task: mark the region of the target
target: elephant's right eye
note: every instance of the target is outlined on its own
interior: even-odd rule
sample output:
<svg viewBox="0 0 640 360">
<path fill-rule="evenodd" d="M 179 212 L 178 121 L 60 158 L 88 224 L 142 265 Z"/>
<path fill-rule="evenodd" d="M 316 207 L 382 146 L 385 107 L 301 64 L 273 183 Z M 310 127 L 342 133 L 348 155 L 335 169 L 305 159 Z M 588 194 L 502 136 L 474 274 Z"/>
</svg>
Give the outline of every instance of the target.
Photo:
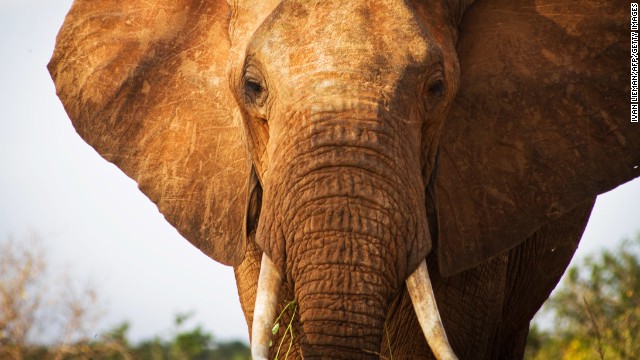
<svg viewBox="0 0 640 360">
<path fill-rule="evenodd" d="M 437 80 L 437 81 L 431 84 L 428 90 L 429 95 L 438 97 L 443 95 L 444 91 L 444 82 L 441 80 Z"/>
</svg>

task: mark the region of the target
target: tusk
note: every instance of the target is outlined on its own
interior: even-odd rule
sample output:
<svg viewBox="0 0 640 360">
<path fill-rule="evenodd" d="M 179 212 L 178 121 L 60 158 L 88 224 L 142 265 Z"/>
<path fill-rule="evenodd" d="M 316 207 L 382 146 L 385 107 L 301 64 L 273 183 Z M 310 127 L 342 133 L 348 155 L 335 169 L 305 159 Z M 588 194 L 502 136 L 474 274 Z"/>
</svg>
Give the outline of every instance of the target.
<svg viewBox="0 0 640 360">
<path fill-rule="evenodd" d="M 272 327 L 275 319 L 278 294 L 282 281 L 282 279 L 275 266 L 266 254 L 263 254 L 258 282 L 258 288 L 254 310 L 252 328 L 251 354 L 254 360 L 267 360 L 269 355 L 269 345 L 272 335 Z"/>
<path fill-rule="evenodd" d="M 447 338 L 437 307 L 433 290 L 429 276 L 425 260 L 423 260 L 419 266 L 406 280 L 407 288 L 413 304 L 415 311 L 423 332 L 430 347 L 435 356 L 439 360 L 458 360 L 451 347 Z"/>
</svg>

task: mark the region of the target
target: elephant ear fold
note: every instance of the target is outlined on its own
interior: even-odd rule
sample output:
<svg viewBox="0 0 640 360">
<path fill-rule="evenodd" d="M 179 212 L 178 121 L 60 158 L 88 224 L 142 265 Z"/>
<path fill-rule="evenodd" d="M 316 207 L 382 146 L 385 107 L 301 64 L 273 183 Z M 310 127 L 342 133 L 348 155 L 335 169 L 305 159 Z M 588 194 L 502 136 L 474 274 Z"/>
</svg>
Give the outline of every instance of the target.
<svg viewBox="0 0 640 360">
<path fill-rule="evenodd" d="M 49 66 L 60 99 L 80 136 L 108 161 L 112 162 L 137 182 L 141 190 L 155 203 L 168 221 L 195 246 L 214 259 L 228 265 L 239 264 L 244 256 L 244 217 L 249 167 L 242 138 L 242 128 L 238 109 L 229 88 L 227 76 L 227 61 L 230 47 L 229 36 L 230 9 L 225 1 L 161 0 L 157 1 L 75 0 L 58 36 L 56 48 Z"/>
<path fill-rule="evenodd" d="M 469 8 L 460 25 L 457 49 L 461 71 L 460 89 L 442 134 L 440 165 L 437 184 L 439 229 L 437 249 L 440 269 L 444 275 L 451 275 L 472 267 L 519 244 L 544 224 L 561 216 L 589 198 L 609 190 L 640 175 L 640 124 L 630 122 L 630 50 L 629 5 L 618 1 L 542 0 L 535 1 L 480 0 Z"/>
</svg>

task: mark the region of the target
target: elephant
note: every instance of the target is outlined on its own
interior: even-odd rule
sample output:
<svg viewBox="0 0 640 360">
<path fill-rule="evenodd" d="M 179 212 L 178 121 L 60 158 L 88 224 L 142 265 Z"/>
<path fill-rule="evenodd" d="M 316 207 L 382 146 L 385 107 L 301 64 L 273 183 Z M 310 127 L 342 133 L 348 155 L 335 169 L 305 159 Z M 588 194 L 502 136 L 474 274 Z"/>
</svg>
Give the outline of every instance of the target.
<svg viewBox="0 0 640 360">
<path fill-rule="evenodd" d="M 161 0 L 155 1 L 75 0 L 59 33 L 49 68 L 58 94 L 78 134 L 101 155 L 134 180 L 165 217 L 193 245 L 214 260 L 233 267 L 255 359 L 287 356 L 293 359 L 455 359 L 522 358 L 530 321 L 558 282 L 577 247 L 597 195 L 640 176 L 640 125 L 630 121 L 628 4 L 617 1 L 539 0 L 324 0 Z M 273 327 L 276 319 L 287 326 Z"/>
</svg>

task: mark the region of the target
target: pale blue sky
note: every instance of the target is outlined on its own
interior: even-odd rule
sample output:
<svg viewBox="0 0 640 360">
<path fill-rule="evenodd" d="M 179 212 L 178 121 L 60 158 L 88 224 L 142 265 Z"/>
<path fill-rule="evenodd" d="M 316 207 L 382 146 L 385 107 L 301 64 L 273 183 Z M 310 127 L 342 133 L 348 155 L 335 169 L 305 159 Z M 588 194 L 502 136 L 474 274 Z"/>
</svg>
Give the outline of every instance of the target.
<svg viewBox="0 0 640 360">
<path fill-rule="evenodd" d="M 132 321 L 132 334 L 135 339 L 152 336 L 169 327 L 176 311 L 195 310 L 199 322 L 221 339 L 237 338 L 248 339 L 246 325 L 241 312 L 231 268 L 220 265 L 201 254 L 166 223 L 153 204 L 140 193 L 135 184 L 114 166 L 106 162 L 77 136 L 56 96 L 53 84 L 45 68 L 52 52 L 56 35 L 72 0 L 0 0 L 0 241 L 5 241 L 7 234 L 19 238 L 33 230 L 40 234 L 55 264 L 68 264 L 72 276 L 79 280 L 90 279 L 95 283 L 108 311 L 107 323 L 113 324 L 126 319 Z M 578 259 L 591 251 L 616 244 L 621 238 L 631 236 L 640 229 L 640 179 L 599 197 L 577 255 Z"/>
<path fill-rule="evenodd" d="M 113 165 L 105 161 L 76 134 L 57 97 L 46 67 L 53 50 L 56 35 L 72 0 L 0 0 L 0 241 L 5 241 L 7 234 L 19 238 L 33 230 L 40 234 L 56 265 L 67 264 L 72 276 L 81 281 L 88 279 L 95 283 L 108 311 L 108 324 L 131 319 L 133 338 L 152 336 L 170 327 L 175 312 L 195 310 L 197 320 L 218 337 L 248 339 L 246 324 L 239 305 L 232 269 L 212 261 L 188 243 L 166 222 L 157 209 L 137 188 L 136 184 Z"/>
</svg>

